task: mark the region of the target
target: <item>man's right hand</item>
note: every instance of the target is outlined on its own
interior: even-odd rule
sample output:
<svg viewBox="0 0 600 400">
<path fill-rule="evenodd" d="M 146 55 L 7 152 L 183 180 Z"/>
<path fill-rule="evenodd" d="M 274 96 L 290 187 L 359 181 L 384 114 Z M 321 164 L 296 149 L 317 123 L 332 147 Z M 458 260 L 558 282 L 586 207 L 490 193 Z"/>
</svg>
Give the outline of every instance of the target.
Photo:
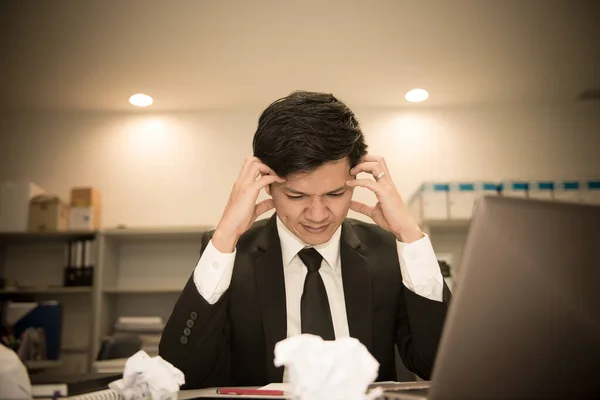
<svg viewBox="0 0 600 400">
<path fill-rule="evenodd" d="M 286 180 L 278 176 L 270 168 L 255 157 L 247 157 L 243 165 L 241 171 L 234 185 L 225 209 L 212 238 L 212 243 L 215 248 L 222 253 L 232 253 L 240 236 L 253 224 L 257 217 L 274 208 L 273 199 L 267 199 L 256 204 L 259 192 L 266 186 L 276 182 L 282 183 Z"/>
</svg>

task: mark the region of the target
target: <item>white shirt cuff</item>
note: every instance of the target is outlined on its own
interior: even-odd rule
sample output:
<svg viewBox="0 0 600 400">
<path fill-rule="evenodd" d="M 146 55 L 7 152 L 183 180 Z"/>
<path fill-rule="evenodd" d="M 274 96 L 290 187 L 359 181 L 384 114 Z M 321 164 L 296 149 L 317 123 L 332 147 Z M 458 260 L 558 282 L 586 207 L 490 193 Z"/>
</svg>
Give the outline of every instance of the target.
<svg viewBox="0 0 600 400">
<path fill-rule="evenodd" d="M 222 253 L 214 247 L 211 240 L 206 247 L 195 268 L 193 278 L 197 289 L 200 295 L 210 304 L 215 304 L 221 296 L 228 288 L 231 281 L 234 263 L 237 250 L 235 248 L 233 253 Z"/>
<path fill-rule="evenodd" d="M 428 235 L 424 234 L 424 237 L 412 243 L 407 243 L 396 241 L 397 245 L 397 251 L 404 285 L 416 294 L 429 299 L 442 302 L 443 298 L 443 279 L 437 259 Z"/>
</svg>

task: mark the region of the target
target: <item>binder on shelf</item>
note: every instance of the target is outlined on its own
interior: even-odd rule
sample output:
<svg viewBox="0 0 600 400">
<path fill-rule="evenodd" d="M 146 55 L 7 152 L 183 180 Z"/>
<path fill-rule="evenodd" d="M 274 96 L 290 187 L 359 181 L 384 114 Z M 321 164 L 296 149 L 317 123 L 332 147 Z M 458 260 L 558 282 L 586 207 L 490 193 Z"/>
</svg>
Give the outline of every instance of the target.
<svg viewBox="0 0 600 400">
<path fill-rule="evenodd" d="M 64 275 L 64 286 L 92 286 L 93 282 L 93 277 L 95 254 L 95 240 L 78 240 L 67 243 L 68 249 L 66 252 L 66 265 Z"/>
<path fill-rule="evenodd" d="M 45 343 L 46 350 L 41 359 L 52 360 L 59 360 L 62 329 L 62 308 L 59 302 L 53 301 L 46 302 L 29 302 L 25 303 L 21 302 L 9 302 L 6 311 L 6 323 L 13 327 L 15 336 L 27 338 L 32 328 L 43 334 L 43 338 L 39 338 Z M 28 349 L 23 345 L 27 346 L 26 342 L 24 339 L 18 353 L 23 354 L 30 353 Z M 31 346 L 36 347 L 35 342 Z"/>
</svg>

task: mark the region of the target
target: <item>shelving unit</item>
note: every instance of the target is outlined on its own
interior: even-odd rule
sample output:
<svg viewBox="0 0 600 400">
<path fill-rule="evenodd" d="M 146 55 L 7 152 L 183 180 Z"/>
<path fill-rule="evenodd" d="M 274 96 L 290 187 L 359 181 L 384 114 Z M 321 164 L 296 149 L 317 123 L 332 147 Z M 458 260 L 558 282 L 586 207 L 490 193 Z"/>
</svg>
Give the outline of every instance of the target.
<svg viewBox="0 0 600 400">
<path fill-rule="evenodd" d="M 0 289 L 0 294 L 41 294 L 39 295 L 48 294 L 73 294 L 92 293 L 92 287 L 70 287 L 52 286 L 48 287 L 40 286 L 36 286 L 34 287 L 21 287 L 10 289 Z"/>
<path fill-rule="evenodd" d="M 193 271 L 200 255 L 201 237 L 204 232 L 213 228 L 209 226 L 194 226 L 188 227 L 117 229 L 103 230 L 99 242 L 100 268 L 94 277 L 99 284 L 95 294 L 93 352 L 97 354 L 102 339 L 113 332 L 114 324 L 120 316 L 159 316 L 166 322 L 182 290 Z"/>
<path fill-rule="evenodd" d="M 0 290 L 0 299 L 6 300 L 39 302 L 53 300 L 58 301 L 62 307 L 63 321 L 59 360 L 46 360 L 29 362 L 28 366 L 33 369 L 51 368 L 69 372 L 87 371 L 91 362 L 91 340 L 93 319 L 90 312 L 93 307 L 93 287 L 63 287 L 65 253 L 66 243 L 73 240 L 84 240 L 97 239 L 98 232 L 18 233 L 0 233 L 0 277 L 5 278 L 7 286 Z"/>
<path fill-rule="evenodd" d="M 0 298 L 22 301 L 35 301 L 58 300 L 63 307 L 63 323 L 60 359 L 31 363 L 31 368 L 50 368 L 64 372 L 89 372 L 104 337 L 113 333 L 113 325 L 120 316 L 160 316 L 166 322 L 178 297 L 199 259 L 202 233 L 214 227 L 206 226 L 121 229 L 110 229 L 94 232 L 20 233 L 0 233 L 0 277 L 19 282 L 17 287 L 0 288 Z M 65 244 L 70 240 L 96 239 L 96 254 L 93 287 L 63 287 L 63 277 Z"/>
</svg>

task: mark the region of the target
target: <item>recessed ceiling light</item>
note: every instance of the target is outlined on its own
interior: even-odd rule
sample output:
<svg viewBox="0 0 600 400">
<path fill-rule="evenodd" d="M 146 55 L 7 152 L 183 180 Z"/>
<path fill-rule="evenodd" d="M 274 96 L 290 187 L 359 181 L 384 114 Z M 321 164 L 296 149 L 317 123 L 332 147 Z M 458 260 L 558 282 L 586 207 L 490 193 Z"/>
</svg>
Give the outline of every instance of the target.
<svg viewBox="0 0 600 400">
<path fill-rule="evenodd" d="M 416 88 L 407 92 L 405 96 L 405 99 L 410 102 L 421 102 L 427 100 L 429 96 L 429 93 L 424 89 Z"/>
<path fill-rule="evenodd" d="M 149 96 L 144 94 L 139 93 L 131 96 L 129 99 L 130 104 L 140 107 L 145 107 L 149 106 L 154 103 L 153 102 L 153 98 Z"/>
</svg>

